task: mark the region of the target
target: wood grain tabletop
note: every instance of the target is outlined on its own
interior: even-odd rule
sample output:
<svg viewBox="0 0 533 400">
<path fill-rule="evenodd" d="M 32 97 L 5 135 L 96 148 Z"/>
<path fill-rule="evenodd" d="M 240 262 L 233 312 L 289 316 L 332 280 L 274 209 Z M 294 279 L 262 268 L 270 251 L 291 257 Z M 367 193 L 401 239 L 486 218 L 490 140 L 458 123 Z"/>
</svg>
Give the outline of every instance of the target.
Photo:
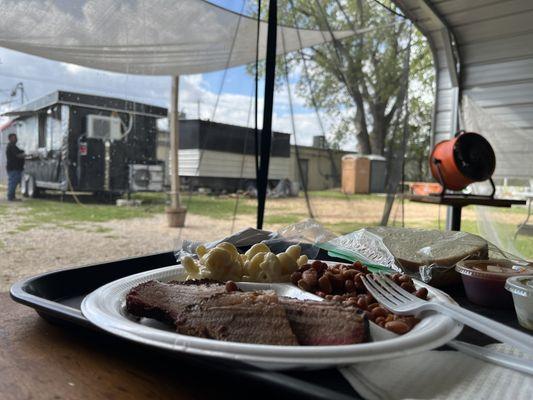
<svg viewBox="0 0 533 400">
<path fill-rule="evenodd" d="M 225 398 L 233 392 L 232 388 L 243 383 L 232 381 L 226 376 L 213 376 L 213 371 L 208 371 L 199 366 L 140 347 L 101 333 L 52 324 L 40 318 L 34 310 L 12 301 L 7 293 L 0 293 L 0 398 L 4 400 L 35 399 L 181 399 Z"/>
</svg>

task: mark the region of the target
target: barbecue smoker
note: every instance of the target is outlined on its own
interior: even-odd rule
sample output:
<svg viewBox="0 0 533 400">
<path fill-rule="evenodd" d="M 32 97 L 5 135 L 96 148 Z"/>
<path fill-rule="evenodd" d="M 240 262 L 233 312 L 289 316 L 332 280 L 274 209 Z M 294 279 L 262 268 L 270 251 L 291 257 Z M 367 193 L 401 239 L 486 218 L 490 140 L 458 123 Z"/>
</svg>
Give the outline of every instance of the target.
<svg viewBox="0 0 533 400">
<path fill-rule="evenodd" d="M 157 133 L 157 119 L 167 118 L 167 109 L 120 99 L 58 91 L 9 112 L 3 115 L 16 117 L 1 133 L 2 143 L 6 142 L 8 133 L 16 133 L 19 139 L 19 146 L 28 154 L 21 189 L 24 195 L 35 198 L 41 190 L 76 191 L 92 192 L 96 194 L 120 194 L 138 191 L 162 191 L 164 180 L 164 164 L 156 159 Z"/>
</svg>

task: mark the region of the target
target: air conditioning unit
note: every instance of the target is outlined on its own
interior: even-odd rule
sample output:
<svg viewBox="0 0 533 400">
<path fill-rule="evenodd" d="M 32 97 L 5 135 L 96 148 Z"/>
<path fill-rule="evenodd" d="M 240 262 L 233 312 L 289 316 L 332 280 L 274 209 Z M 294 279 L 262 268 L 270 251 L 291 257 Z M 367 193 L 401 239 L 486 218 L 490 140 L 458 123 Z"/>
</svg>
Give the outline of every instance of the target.
<svg viewBox="0 0 533 400">
<path fill-rule="evenodd" d="M 121 139 L 122 135 L 121 130 L 121 119 L 117 117 L 105 116 L 92 114 L 87 116 L 87 137 L 92 138 L 106 140 L 117 140 Z"/>
<path fill-rule="evenodd" d="M 163 191 L 164 177 L 162 164 L 158 165 L 131 164 L 129 167 L 129 187 L 131 192 L 140 191 L 155 191 L 153 192 Z"/>
</svg>

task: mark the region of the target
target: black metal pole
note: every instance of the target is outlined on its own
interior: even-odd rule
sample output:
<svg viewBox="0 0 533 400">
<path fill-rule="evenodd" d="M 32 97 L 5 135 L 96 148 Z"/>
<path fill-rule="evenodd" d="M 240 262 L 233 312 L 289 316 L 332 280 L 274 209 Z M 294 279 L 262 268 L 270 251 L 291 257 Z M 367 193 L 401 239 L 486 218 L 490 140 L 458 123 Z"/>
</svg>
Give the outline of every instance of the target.
<svg viewBox="0 0 533 400">
<path fill-rule="evenodd" d="M 462 210 L 462 206 L 452 206 L 451 221 L 451 230 L 454 231 L 460 231 L 461 229 Z"/>
<path fill-rule="evenodd" d="M 254 148 L 255 164 L 255 168 L 256 180 L 259 172 L 259 142 L 258 119 L 258 101 L 259 97 L 258 93 L 259 87 L 259 49 L 260 37 L 261 15 L 261 11 L 262 7 L 261 0 L 258 0 L 257 21 L 256 53 L 255 64 L 255 99 L 254 122 Z"/>
<path fill-rule="evenodd" d="M 265 88 L 264 101 L 263 124 L 261 135 L 260 148 L 260 161 L 259 172 L 257 178 L 258 205 L 257 212 L 257 229 L 262 229 L 263 225 L 266 197 L 268 181 L 268 176 L 272 131 L 272 120 L 274 92 L 275 76 L 277 29 L 277 0 L 269 0 L 268 30 L 267 37 L 266 65 L 265 72 Z"/>
</svg>

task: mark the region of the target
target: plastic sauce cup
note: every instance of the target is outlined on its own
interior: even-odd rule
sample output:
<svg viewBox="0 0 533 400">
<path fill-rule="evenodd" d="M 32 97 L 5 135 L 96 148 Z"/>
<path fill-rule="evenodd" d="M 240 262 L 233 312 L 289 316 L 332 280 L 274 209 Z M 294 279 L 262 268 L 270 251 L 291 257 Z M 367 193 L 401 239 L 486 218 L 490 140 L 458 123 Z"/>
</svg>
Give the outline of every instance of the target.
<svg viewBox="0 0 533 400">
<path fill-rule="evenodd" d="M 519 324 L 525 328 L 533 331 L 533 275 L 526 275 L 524 276 L 516 276 L 507 279 L 505 287 L 512 295 Z"/>
<path fill-rule="evenodd" d="M 505 285 L 507 278 L 520 275 L 533 274 L 533 267 L 526 263 L 521 263 L 510 260 L 500 259 L 491 259 L 487 260 L 469 260 L 457 262 L 455 269 L 461 275 L 467 298 L 473 303 L 484 306 L 494 308 L 512 308 L 513 302 L 511 293 L 505 290 Z"/>
</svg>

